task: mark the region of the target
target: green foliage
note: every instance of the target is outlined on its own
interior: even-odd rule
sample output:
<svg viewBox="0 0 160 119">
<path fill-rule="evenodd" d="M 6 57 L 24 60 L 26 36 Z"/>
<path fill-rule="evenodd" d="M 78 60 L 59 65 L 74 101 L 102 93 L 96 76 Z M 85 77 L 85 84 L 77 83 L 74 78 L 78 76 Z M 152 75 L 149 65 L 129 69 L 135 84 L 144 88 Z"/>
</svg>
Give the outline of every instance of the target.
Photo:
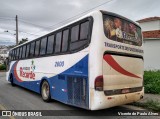
<svg viewBox="0 0 160 119">
<path fill-rule="evenodd" d="M 144 81 L 145 93 L 160 94 L 160 70 L 158 71 L 145 71 L 144 74 Z"/>
<path fill-rule="evenodd" d="M 2 64 L 0 64 L 0 70 L 6 70 L 6 65 Z"/>
<path fill-rule="evenodd" d="M 28 38 L 24 39 L 23 37 L 21 41 L 19 41 L 18 45 L 22 44 L 28 41 Z"/>
</svg>

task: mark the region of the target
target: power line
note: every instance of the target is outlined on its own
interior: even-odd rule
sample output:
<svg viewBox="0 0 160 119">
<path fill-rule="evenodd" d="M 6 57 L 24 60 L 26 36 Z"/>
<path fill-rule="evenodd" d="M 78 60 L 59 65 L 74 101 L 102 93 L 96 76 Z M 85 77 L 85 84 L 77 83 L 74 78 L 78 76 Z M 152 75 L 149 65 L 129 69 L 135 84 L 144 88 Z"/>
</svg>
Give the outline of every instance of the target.
<svg viewBox="0 0 160 119">
<path fill-rule="evenodd" d="M 65 20 L 62 20 L 62 21 L 51 26 L 48 27 L 54 27 L 56 25 L 60 24 L 64 22 L 72 19 L 76 17 L 80 16 L 93 10 L 99 7 L 112 1 L 113 0 L 108 0 L 110 1 L 107 1 L 101 4 L 94 7 L 83 12 L 74 16 L 69 18 Z"/>
<path fill-rule="evenodd" d="M 72 19 L 82 15 L 91 11 L 99 7 L 112 1 L 114 0 L 111 0 L 107 1 L 101 4 L 94 7 L 83 12 L 74 16 L 61 21 L 51 26 L 48 27 L 53 28 L 58 25 L 66 22 L 67 21 L 72 20 Z M 34 32 L 37 33 L 41 31 L 43 30 L 38 30 L 40 31 Z"/>
<path fill-rule="evenodd" d="M 7 33 L 9 33 L 13 35 L 15 34 L 10 32 L 10 31 L 14 31 L 15 33 L 15 30 L 11 30 L 10 28 L 10 30 L 4 29 L 4 32 L 0 32 L 0 34 Z M 36 34 L 35 34 L 23 31 L 18 30 L 20 31 L 17 32 L 21 33 L 30 34 L 28 35 L 37 36 L 41 36 Z"/>
<path fill-rule="evenodd" d="M 23 22 L 24 23 L 30 24 L 31 25 L 40 27 L 46 29 L 50 29 L 50 27 L 44 26 L 43 26 L 39 24 L 32 23 L 20 18 L 19 17 L 19 21 Z"/>
<path fill-rule="evenodd" d="M 24 23 L 29 24 L 33 26 L 36 26 L 40 28 L 47 29 L 52 29 L 49 27 L 38 24 L 32 23 L 28 21 L 21 18 L 19 18 L 19 21 Z M 0 20 L 5 20 L 3 21 L 8 20 L 15 21 L 15 19 L 10 17 L 0 17 Z"/>
<path fill-rule="evenodd" d="M 32 35 L 37 36 L 41 36 L 39 35 L 27 32 L 22 31 L 18 31 L 20 32 Z"/>
</svg>

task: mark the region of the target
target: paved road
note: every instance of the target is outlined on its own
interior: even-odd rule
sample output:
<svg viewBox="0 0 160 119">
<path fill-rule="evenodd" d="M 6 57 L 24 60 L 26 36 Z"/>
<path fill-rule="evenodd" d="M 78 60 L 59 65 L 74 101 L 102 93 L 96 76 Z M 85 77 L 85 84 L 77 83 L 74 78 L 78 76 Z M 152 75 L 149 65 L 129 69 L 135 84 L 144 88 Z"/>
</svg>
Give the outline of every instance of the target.
<svg viewBox="0 0 160 119">
<path fill-rule="evenodd" d="M 82 110 L 78 108 L 66 105 L 61 103 L 57 101 L 51 101 L 50 103 L 46 103 L 42 101 L 41 96 L 35 93 L 20 87 L 16 86 L 17 87 L 12 87 L 10 83 L 5 80 L 5 74 L 4 72 L 0 72 L 0 110 L 75 110 L 80 114 L 91 115 L 91 111 L 86 110 Z M 74 118 L 82 119 L 86 118 L 87 119 L 98 119 L 96 118 L 106 119 L 106 118 L 110 119 L 114 118 L 121 119 L 125 117 L 126 118 L 133 119 L 135 118 L 140 119 L 144 118 L 153 119 L 160 118 L 156 116 L 148 116 L 150 117 L 144 116 L 103 116 L 62 116 L 56 116 L 54 117 L 42 117 L 45 118 L 51 118 L 51 119 L 55 118 L 66 119 L 66 118 L 71 119 L 76 119 Z M 115 114 L 116 110 L 126 110 L 126 112 L 128 112 L 127 110 L 143 110 L 140 108 L 129 105 L 125 105 L 108 109 L 106 109 L 101 111 L 102 115 L 104 113 Z M 19 119 L 22 117 L 7 117 L 3 119 Z M 23 119 L 35 119 L 38 117 L 23 117 Z M 1 116 L 0 119 L 2 118 Z M 59 113 L 61 113 L 60 111 Z"/>
</svg>

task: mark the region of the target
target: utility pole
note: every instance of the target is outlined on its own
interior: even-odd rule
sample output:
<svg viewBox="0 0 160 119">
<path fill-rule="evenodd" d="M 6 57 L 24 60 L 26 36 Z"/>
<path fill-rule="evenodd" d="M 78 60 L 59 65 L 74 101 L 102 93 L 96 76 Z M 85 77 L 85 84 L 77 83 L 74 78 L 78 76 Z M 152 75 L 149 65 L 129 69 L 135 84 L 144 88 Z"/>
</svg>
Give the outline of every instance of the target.
<svg viewBox="0 0 160 119">
<path fill-rule="evenodd" d="M 18 45 L 18 16 L 16 14 L 16 45 Z"/>
</svg>

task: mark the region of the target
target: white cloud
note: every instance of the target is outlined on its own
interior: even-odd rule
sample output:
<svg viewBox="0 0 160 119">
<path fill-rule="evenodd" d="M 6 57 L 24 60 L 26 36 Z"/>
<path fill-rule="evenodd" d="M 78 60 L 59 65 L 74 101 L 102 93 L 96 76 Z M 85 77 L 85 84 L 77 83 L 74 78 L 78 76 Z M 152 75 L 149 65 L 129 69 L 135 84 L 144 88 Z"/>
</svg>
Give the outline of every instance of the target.
<svg viewBox="0 0 160 119">
<path fill-rule="evenodd" d="M 15 15 L 18 15 L 19 19 L 19 30 L 23 32 L 19 32 L 19 39 L 24 38 L 29 38 L 29 40 L 31 40 L 39 36 L 36 35 L 42 35 L 49 32 L 52 29 L 48 26 L 52 26 L 52 28 L 56 28 L 55 27 L 54 25 L 58 23 L 74 16 L 97 6 L 110 0 L 22 0 L 1 0 L 0 3 L 0 32 L 2 32 L 6 30 L 10 30 L 14 35 L 15 31 Z M 97 9 L 101 9 L 117 13 L 133 20 L 138 20 L 145 17 L 158 16 L 160 16 L 160 10 L 159 3 L 160 5 L 160 0 L 112 0 L 112 1 L 97 8 Z M 15 40 L 13 36 L 10 34 L 5 33 L 0 33 L 0 40 L 1 42 L 4 38 L 9 39 L 11 39 L 11 41 Z M 21 21 L 20 20 L 24 20 L 28 22 L 29 23 L 25 23 Z M 37 24 L 38 25 L 33 25 L 33 24 Z M 59 26 L 59 24 L 55 26 Z M 4 18 L 6 19 L 1 19 Z"/>
</svg>

